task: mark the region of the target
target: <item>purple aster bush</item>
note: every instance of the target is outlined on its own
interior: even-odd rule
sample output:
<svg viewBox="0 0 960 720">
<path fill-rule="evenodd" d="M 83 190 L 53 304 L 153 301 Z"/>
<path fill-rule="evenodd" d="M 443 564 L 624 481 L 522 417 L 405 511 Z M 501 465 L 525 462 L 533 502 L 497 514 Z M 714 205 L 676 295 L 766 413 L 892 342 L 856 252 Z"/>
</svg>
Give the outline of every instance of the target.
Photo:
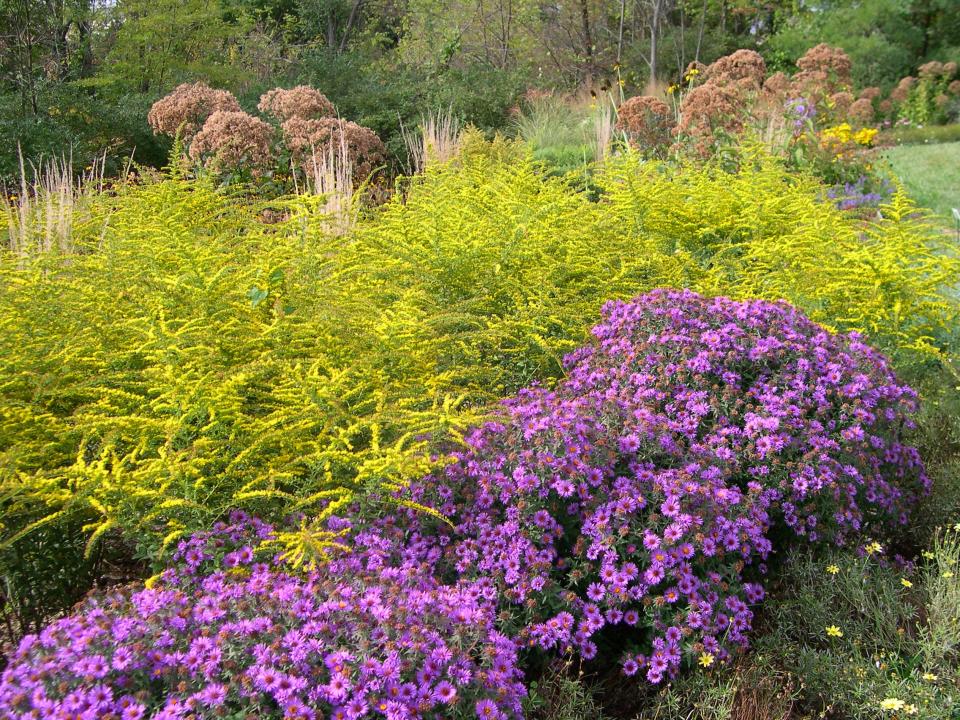
<svg viewBox="0 0 960 720">
<path fill-rule="evenodd" d="M 276 561 L 258 563 L 251 546 L 269 536 L 271 528 L 237 513 L 230 522 L 181 544 L 173 568 L 166 570 L 153 587 L 135 592 L 116 592 L 88 600 L 74 615 L 54 622 L 40 634 L 25 637 L 0 680 L 0 716 L 7 718 L 114 718 L 118 720 L 243 717 L 354 720 L 362 718 L 512 718 L 520 716 L 523 694 L 515 643 L 493 629 L 493 586 L 484 582 L 445 587 L 413 565 L 379 566 L 372 551 L 348 556 L 311 575 L 292 575 Z"/>
<path fill-rule="evenodd" d="M 411 497 L 449 517 L 456 529 L 410 514 L 408 525 L 392 517 L 371 525 L 379 530 L 372 545 L 357 531 L 360 546 L 373 546 L 390 536 L 401 563 L 423 562 L 462 580 L 490 579 L 505 608 L 501 626 L 525 645 L 561 652 L 577 651 L 584 659 L 631 639 L 622 654 L 622 671 L 654 683 L 675 675 L 684 663 L 724 661 L 746 644 L 768 559 L 788 541 L 854 543 L 868 528 L 906 522 L 908 509 L 929 484 L 915 448 L 904 444 L 916 393 L 899 382 L 884 358 L 855 335 L 833 336 L 785 303 L 704 298 L 690 292 L 656 291 L 632 301 L 605 304 L 594 342 L 565 358 L 566 376 L 556 389 L 532 388 L 505 403 L 505 415 L 468 435 L 466 446 L 441 473 L 413 486 Z"/>
</svg>

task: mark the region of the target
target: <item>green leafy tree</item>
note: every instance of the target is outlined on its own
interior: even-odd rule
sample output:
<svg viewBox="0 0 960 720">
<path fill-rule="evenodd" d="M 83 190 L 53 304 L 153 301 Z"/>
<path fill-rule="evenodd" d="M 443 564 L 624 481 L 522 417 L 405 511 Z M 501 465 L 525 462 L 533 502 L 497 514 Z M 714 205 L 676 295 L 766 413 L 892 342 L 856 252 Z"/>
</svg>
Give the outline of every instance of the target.
<svg viewBox="0 0 960 720">
<path fill-rule="evenodd" d="M 215 84 L 235 82 L 244 75 L 240 51 L 242 38 L 247 27 L 243 16 L 229 21 L 219 3 L 202 0 L 120 0 L 114 12 L 114 21 L 118 28 L 115 42 L 106 59 L 108 68 L 106 78 L 141 93 L 158 94 L 180 81 L 199 79 Z"/>
</svg>

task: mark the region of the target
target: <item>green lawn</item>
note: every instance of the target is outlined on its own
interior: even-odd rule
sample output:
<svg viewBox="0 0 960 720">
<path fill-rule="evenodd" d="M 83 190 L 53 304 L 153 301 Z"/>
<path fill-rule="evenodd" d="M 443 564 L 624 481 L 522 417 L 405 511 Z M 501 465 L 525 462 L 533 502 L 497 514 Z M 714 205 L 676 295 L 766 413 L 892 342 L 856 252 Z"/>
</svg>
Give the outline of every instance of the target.
<svg viewBox="0 0 960 720">
<path fill-rule="evenodd" d="M 887 149 L 883 154 L 890 163 L 894 174 L 900 179 L 910 194 L 922 205 L 929 208 L 952 223 L 951 208 L 960 208 L 960 142 L 954 142 L 930 145 L 904 145 Z"/>
</svg>

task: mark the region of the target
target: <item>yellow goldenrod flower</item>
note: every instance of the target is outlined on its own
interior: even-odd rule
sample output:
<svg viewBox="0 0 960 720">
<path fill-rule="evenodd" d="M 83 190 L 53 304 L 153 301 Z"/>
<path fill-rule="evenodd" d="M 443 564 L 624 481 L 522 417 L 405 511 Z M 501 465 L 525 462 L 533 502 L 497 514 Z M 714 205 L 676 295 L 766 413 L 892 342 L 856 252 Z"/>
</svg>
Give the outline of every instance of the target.
<svg viewBox="0 0 960 720">
<path fill-rule="evenodd" d="M 880 706 L 881 709 L 891 711 L 897 711 L 903 709 L 905 705 L 904 701 L 894 698 L 887 698 L 881 701 Z"/>
<path fill-rule="evenodd" d="M 835 575 L 840 572 L 840 568 L 835 564 L 827 565 L 826 571 L 830 574 Z"/>
<path fill-rule="evenodd" d="M 843 637 L 843 633 L 839 627 L 834 625 L 826 626 L 825 630 L 828 637 L 834 637 L 838 638 Z"/>
<path fill-rule="evenodd" d="M 935 673 L 925 672 L 922 677 L 925 681 L 932 682 L 937 681 L 938 677 Z"/>
<path fill-rule="evenodd" d="M 715 658 L 714 655 L 708 652 L 703 652 L 699 657 L 699 664 L 705 668 L 711 666 L 714 662 Z"/>
<path fill-rule="evenodd" d="M 905 578 L 901 578 L 900 582 L 903 587 L 908 588 L 909 588 L 913 587 L 913 583 Z"/>
</svg>

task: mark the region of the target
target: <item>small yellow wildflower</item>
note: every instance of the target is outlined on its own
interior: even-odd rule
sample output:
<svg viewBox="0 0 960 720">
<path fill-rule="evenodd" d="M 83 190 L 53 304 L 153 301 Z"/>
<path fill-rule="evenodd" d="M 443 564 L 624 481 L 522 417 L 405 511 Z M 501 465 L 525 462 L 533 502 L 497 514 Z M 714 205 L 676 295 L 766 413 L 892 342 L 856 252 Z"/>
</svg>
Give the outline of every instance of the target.
<svg viewBox="0 0 960 720">
<path fill-rule="evenodd" d="M 714 655 L 708 652 L 703 652 L 699 657 L 699 664 L 705 668 L 709 667 L 713 664 L 715 659 Z"/>
<path fill-rule="evenodd" d="M 882 545 L 878 542 L 874 541 L 866 546 L 865 550 L 868 555 L 882 552 Z"/>
<path fill-rule="evenodd" d="M 953 526 L 953 530 L 959 532 L 960 532 L 960 523 L 958 523 Z"/>
<path fill-rule="evenodd" d="M 946 579 L 953 578 L 955 574 L 951 571 L 944 571 L 941 576 Z"/>
<path fill-rule="evenodd" d="M 878 130 L 874 128 L 863 128 L 855 133 L 853 136 L 853 140 L 859 145 L 868 146 L 872 144 L 874 139 L 878 133 Z"/>
<path fill-rule="evenodd" d="M 933 673 L 927 672 L 922 675 L 923 680 L 930 682 L 934 682 L 938 679 L 938 675 Z"/>
<path fill-rule="evenodd" d="M 917 714 L 918 710 L 917 706 L 912 704 L 907 704 L 903 707 L 905 714 L 912 715 Z"/>
<path fill-rule="evenodd" d="M 838 638 L 843 637 L 843 633 L 839 627 L 834 625 L 826 626 L 825 630 L 828 637 L 836 637 Z"/>
<path fill-rule="evenodd" d="M 826 572 L 830 574 L 835 575 L 840 572 L 840 568 L 835 564 L 831 564 L 826 567 Z"/>
<path fill-rule="evenodd" d="M 672 84 L 668 87 L 667 92 L 671 94 L 672 94 L 677 90 L 677 86 L 673 84 Z"/>
<path fill-rule="evenodd" d="M 926 550 L 922 552 L 922 556 L 926 559 L 934 559 L 935 555 L 931 551 L 927 550 Z"/>
<path fill-rule="evenodd" d="M 886 698 L 880 702 L 880 708 L 884 710 L 895 711 L 902 710 L 905 706 L 904 701 L 896 698 Z"/>
<path fill-rule="evenodd" d="M 902 586 L 906 588 L 910 588 L 913 587 L 913 583 L 905 578 L 901 578 L 900 582 Z"/>
</svg>

